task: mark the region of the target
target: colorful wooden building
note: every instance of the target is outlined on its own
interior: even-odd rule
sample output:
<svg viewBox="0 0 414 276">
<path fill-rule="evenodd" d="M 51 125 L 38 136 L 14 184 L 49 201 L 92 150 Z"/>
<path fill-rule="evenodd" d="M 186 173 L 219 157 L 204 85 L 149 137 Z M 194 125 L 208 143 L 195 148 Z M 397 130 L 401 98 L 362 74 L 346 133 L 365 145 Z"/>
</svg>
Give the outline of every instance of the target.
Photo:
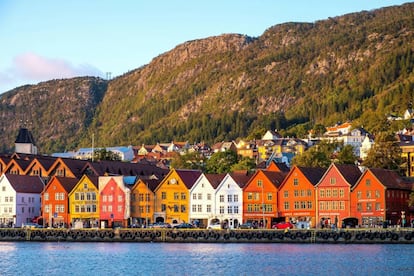
<svg viewBox="0 0 414 276">
<path fill-rule="evenodd" d="M 281 185 L 280 184 L 278 195 L 278 203 L 279 215 L 281 219 L 295 223 L 300 221 L 307 222 L 309 227 L 313 227 L 317 225 L 316 212 L 317 208 L 316 199 L 315 186 L 320 180 L 326 171 L 326 169 L 320 168 L 302 167 L 294 166 L 286 177 Z"/>
<path fill-rule="evenodd" d="M 131 224 L 135 227 L 147 226 L 151 223 L 155 221 L 154 217 L 155 201 L 155 196 L 154 192 L 157 187 L 160 184 L 161 180 L 155 179 L 139 179 L 131 189 Z"/>
<path fill-rule="evenodd" d="M 127 227 L 129 223 L 130 213 L 130 189 L 124 182 L 124 176 L 100 176 L 98 181 L 99 185 L 100 219 L 101 223 L 101 227 Z"/>
<path fill-rule="evenodd" d="M 171 169 L 167 175 L 158 186 L 155 191 L 155 214 L 154 212 L 155 222 L 166 222 L 171 224 L 175 224 L 189 221 L 189 191 L 201 174 L 201 171 L 195 170 L 181 170 Z"/>
<path fill-rule="evenodd" d="M 90 176 L 84 175 L 78 182 L 69 194 L 69 203 L 71 218 L 71 223 L 74 227 L 78 228 L 82 228 L 99 227 L 99 196 L 98 181 L 98 177 L 94 176 Z"/>
<path fill-rule="evenodd" d="M 341 226 L 341 221 L 351 217 L 351 203 L 350 198 L 351 188 L 355 185 L 362 173 L 358 167 L 354 165 L 345 165 L 331 164 L 321 179 L 316 185 L 317 193 L 316 201 L 318 205 L 317 208 L 317 221 L 324 227 L 336 227 Z"/>
<path fill-rule="evenodd" d="M 57 227 L 71 227 L 71 222 L 69 208 L 69 194 L 76 185 L 78 183 L 78 179 L 74 178 L 71 178 L 54 176 L 48 183 L 42 193 L 42 222 L 44 226 Z"/>
<path fill-rule="evenodd" d="M 243 190 L 243 222 L 249 222 L 261 228 L 270 228 L 276 222 L 278 217 L 277 196 L 279 187 L 283 181 L 287 174 L 282 172 L 269 171 L 263 170 L 258 170 L 250 179 L 244 187 Z"/>
</svg>

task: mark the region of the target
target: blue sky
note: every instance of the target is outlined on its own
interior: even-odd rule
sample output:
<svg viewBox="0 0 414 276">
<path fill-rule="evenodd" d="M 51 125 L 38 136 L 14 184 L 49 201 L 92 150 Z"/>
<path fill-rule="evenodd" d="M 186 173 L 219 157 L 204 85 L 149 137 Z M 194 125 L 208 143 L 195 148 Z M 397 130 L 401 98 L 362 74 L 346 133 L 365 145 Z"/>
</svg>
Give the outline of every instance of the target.
<svg viewBox="0 0 414 276">
<path fill-rule="evenodd" d="M 0 58 L 0 93 L 25 84 L 35 84 L 39 82 L 57 78 L 68 78 L 78 76 L 95 76 L 106 77 L 106 72 L 111 72 L 112 78 L 146 64 L 159 55 L 186 41 L 228 33 L 239 33 L 255 37 L 260 36 L 268 27 L 287 22 L 312 22 L 349 13 L 406 3 L 409 1 L 385 0 L 344 0 L 338 1 L 292 0 L 288 1 L 270 0 L 218 0 L 200 1 L 178 0 L 150 0 L 146 1 L 136 0 L 69 0 L 65 1 L 53 0 L 0 0 L 0 35 L 1 39 Z"/>
</svg>

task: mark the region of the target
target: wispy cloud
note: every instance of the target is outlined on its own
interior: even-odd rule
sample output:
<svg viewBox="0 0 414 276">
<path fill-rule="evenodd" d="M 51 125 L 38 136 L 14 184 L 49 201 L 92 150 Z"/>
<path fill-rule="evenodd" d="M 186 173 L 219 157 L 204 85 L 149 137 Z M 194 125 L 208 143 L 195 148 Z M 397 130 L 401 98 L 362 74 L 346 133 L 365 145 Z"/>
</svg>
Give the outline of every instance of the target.
<svg viewBox="0 0 414 276">
<path fill-rule="evenodd" d="M 45 81 L 53 79 L 70 78 L 78 76 L 101 76 L 105 75 L 98 69 L 88 64 L 75 65 L 63 59 L 49 58 L 31 52 L 24 53 L 13 58 L 11 66 L 3 72 L 0 72 L 0 80 L 2 84 L 0 88 L 0 94 L 3 89 L 9 89 L 17 86 L 36 83 L 41 81 Z"/>
</svg>

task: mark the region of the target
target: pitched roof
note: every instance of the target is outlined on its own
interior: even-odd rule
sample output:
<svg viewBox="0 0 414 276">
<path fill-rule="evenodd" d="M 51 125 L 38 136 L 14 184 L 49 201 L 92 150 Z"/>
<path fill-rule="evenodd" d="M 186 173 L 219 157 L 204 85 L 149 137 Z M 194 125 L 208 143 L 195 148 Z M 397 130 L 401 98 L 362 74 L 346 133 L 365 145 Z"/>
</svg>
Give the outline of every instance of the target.
<svg viewBox="0 0 414 276">
<path fill-rule="evenodd" d="M 316 167 L 297 167 L 309 181 L 314 187 L 321 179 L 327 170 L 328 169 Z"/>
<path fill-rule="evenodd" d="M 155 190 L 161 182 L 163 180 L 161 179 L 141 179 L 142 182 L 146 184 L 149 189 L 153 192 L 155 191 Z"/>
<path fill-rule="evenodd" d="M 176 172 L 183 181 L 187 188 L 190 189 L 192 189 L 191 188 L 202 173 L 201 171 L 197 170 L 178 170 L 177 168 Z"/>
<path fill-rule="evenodd" d="M 368 170 L 377 178 L 386 188 L 392 189 L 396 189 L 411 190 L 413 185 L 407 182 L 394 171 L 378 168 L 372 168 Z"/>
<path fill-rule="evenodd" d="M 44 185 L 44 184 L 39 176 L 18 175 L 12 174 L 7 174 L 5 175 L 13 188 L 17 193 L 39 193 L 39 194 L 43 191 Z"/>
<path fill-rule="evenodd" d="M 32 133 L 26 128 L 20 128 L 19 131 L 18 135 L 15 141 L 15 143 L 27 143 L 35 145 L 35 142 Z"/>
<path fill-rule="evenodd" d="M 207 179 L 210 183 L 214 189 L 216 189 L 222 181 L 226 175 L 226 173 L 222 173 L 220 174 L 204 174 Z"/>
<path fill-rule="evenodd" d="M 362 173 L 358 166 L 354 165 L 342 165 L 334 164 L 334 166 L 336 166 L 338 170 L 345 179 L 351 186 L 351 187 L 355 185 L 362 174 Z"/>
<path fill-rule="evenodd" d="M 248 182 L 252 176 L 252 175 L 247 172 L 244 172 L 239 171 L 230 173 L 229 174 L 233 179 L 239 186 L 240 188 L 244 188 L 244 187 Z"/>
<path fill-rule="evenodd" d="M 265 176 L 272 182 L 275 187 L 279 188 L 279 187 L 287 175 L 289 173 L 283 172 L 269 171 L 263 170 L 265 171 L 262 171 Z"/>
<path fill-rule="evenodd" d="M 69 193 L 70 193 L 76 185 L 78 183 L 78 179 L 74 178 L 62 177 L 57 177 L 56 175 L 56 179 L 60 182 L 62 186 L 68 194 Z"/>
</svg>

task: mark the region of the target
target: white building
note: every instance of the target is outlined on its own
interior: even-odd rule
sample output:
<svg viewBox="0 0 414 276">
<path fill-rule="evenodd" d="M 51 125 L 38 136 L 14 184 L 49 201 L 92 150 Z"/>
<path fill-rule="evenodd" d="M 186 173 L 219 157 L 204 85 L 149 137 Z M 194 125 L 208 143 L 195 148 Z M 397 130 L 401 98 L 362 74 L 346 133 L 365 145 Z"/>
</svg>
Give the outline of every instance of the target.
<svg viewBox="0 0 414 276">
<path fill-rule="evenodd" d="M 189 214 L 190 222 L 197 222 L 202 227 L 207 227 L 215 217 L 214 215 L 215 205 L 215 194 L 217 186 L 221 183 L 226 174 L 201 174 L 190 190 L 190 209 Z"/>
<path fill-rule="evenodd" d="M 44 184 L 39 176 L 18 175 L 10 174 L 3 174 L 0 178 L 0 225 L 4 227 L 20 227 L 25 223 L 30 222 L 37 217 L 40 216 L 41 202 L 41 193 L 44 188 Z"/>
<path fill-rule="evenodd" d="M 215 209 L 213 215 L 218 221 L 222 224 L 223 228 L 227 228 L 233 229 L 238 227 L 242 223 L 243 205 L 243 188 L 250 178 L 250 176 L 245 173 L 228 173 L 223 179 L 219 185 L 216 190 L 215 197 Z"/>
</svg>

